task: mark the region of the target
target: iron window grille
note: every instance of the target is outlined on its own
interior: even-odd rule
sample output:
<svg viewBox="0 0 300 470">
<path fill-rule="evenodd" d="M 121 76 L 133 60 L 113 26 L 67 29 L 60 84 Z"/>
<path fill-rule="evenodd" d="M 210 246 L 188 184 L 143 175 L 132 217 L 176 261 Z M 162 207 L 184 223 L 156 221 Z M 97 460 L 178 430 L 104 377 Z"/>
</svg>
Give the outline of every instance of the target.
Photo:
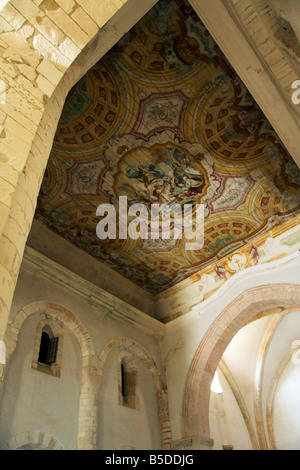
<svg viewBox="0 0 300 470">
<path fill-rule="evenodd" d="M 47 333 L 43 332 L 42 335 L 39 355 L 38 362 L 48 365 L 55 363 L 56 359 L 58 344 L 58 339 L 60 338 L 56 337 L 50 338 Z"/>
</svg>

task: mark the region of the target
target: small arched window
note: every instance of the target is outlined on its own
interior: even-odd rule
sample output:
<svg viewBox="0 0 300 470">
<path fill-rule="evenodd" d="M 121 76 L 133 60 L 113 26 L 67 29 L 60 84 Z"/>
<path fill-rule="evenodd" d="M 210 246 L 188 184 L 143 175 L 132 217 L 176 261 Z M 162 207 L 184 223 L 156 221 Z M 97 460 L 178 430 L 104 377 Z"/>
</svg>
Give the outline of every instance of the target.
<svg viewBox="0 0 300 470">
<path fill-rule="evenodd" d="M 123 399 L 125 398 L 127 393 L 126 386 L 126 376 L 125 367 L 123 361 L 121 363 L 121 391 Z"/>
<path fill-rule="evenodd" d="M 127 357 L 123 356 L 120 362 L 120 372 L 119 376 L 120 378 L 119 387 L 120 393 L 120 397 L 119 401 L 121 405 L 131 407 L 129 408 L 138 409 L 137 381 L 137 369 L 134 365 L 132 359 Z"/>
<path fill-rule="evenodd" d="M 63 324 L 57 320 L 47 317 L 38 324 L 37 328 L 34 348 L 33 352 L 32 367 L 33 368 L 41 372 L 60 377 L 62 361 L 63 339 L 64 341 Z"/>
<path fill-rule="evenodd" d="M 46 365 L 50 365 L 54 363 L 55 363 L 56 359 L 58 344 L 58 337 L 50 337 L 48 333 L 45 331 L 43 331 L 41 337 L 40 347 L 38 361 L 39 362 Z"/>
</svg>

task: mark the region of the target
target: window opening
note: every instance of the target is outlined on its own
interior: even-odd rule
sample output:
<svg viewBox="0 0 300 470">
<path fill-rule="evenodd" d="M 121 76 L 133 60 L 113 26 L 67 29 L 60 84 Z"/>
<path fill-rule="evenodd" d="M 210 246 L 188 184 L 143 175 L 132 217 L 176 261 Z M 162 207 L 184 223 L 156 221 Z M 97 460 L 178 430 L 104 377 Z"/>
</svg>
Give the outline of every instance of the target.
<svg viewBox="0 0 300 470">
<path fill-rule="evenodd" d="M 137 369 L 133 365 L 127 358 L 123 358 L 120 363 L 119 382 L 119 390 L 120 404 L 134 409 L 138 408 L 137 382 Z"/>
<path fill-rule="evenodd" d="M 58 337 L 50 338 L 47 332 L 42 332 L 40 347 L 38 362 L 48 365 L 55 363 L 56 359 L 57 350 L 58 342 Z"/>
<path fill-rule="evenodd" d="M 124 365 L 122 361 L 121 366 L 121 387 L 122 397 L 125 398 L 126 396 L 126 390 L 125 381 L 126 375 Z"/>
</svg>

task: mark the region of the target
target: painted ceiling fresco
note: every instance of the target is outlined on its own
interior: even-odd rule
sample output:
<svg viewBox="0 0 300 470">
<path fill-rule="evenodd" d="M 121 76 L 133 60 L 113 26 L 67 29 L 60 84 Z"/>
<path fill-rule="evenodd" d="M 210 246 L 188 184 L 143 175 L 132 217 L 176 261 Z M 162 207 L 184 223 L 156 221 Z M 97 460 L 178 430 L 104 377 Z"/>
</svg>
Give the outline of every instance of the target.
<svg viewBox="0 0 300 470">
<path fill-rule="evenodd" d="M 160 0 L 132 30 L 74 86 L 67 97 L 57 129 L 51 154 L 42 185 L 35 217 L 47 226 L 153 294 L 160 292 L 249 243 L 275 226 L 300 213 L 300 172 L 282 145 L 276 134 L 253 99 L 189 4 L 182 0 Z M 100 240 L 95 233 L 100 218 L 96 216 L 96 208 L 102 203 L 113 204 L 117 210 L 119 196 L 128 196 L 128 206 L 138 202 L 147 206 L 153 204 L 203 204 L 205 209 L 204 244 L 200 250 L 185 250 L 185 238 L 131 239 Z"/>
</svg>

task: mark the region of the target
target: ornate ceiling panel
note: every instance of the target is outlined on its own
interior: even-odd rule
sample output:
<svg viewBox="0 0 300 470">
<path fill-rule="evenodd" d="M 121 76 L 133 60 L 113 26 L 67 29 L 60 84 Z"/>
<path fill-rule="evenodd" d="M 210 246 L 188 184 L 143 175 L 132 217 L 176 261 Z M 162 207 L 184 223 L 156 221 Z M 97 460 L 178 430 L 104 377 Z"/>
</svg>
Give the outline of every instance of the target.
<svg viewBox="0 0 300 470">
<path fill-rule="evenodd" d="M 37 219 L 90 254 L 103 261 L 153 294 L 160 292 L 249 243 L 279 224 L 300 213 L 300 173 L 267 120 L 206 29 L 187 2 L 182 0 L 160 0 L 132 30 L 73 87 L 68 96 L 58 125 L 51 154 L 42 185 L 36 212 Z M 97 207 L 103 203 L 113 204 L 117 210 L 119 196 L 128 196 L 128 207 L 135 203 L 144 204 L 149 210 L 152 204 L 203 204 L 205 209 L 204 244 L 200 250 L 186 250 L 185 239 L 164 238 L 100 240 L 96 234 L 96 227 L 100 219 L 96 214 Z"/>
</svg>

